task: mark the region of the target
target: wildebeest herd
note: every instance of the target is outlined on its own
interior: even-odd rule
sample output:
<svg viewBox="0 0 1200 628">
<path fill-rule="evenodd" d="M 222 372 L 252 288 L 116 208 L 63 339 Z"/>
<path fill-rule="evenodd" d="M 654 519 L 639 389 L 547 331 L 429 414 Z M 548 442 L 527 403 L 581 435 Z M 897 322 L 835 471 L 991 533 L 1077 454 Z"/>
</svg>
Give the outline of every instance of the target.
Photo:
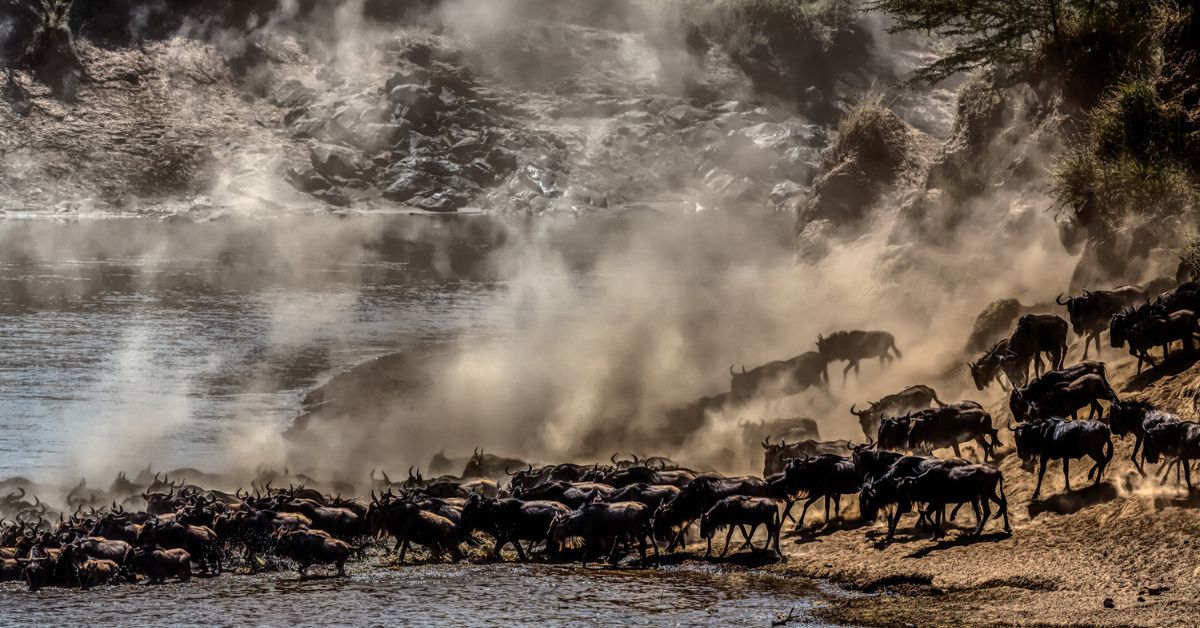
<svg viewBox="0 0 1200 628">
<path fill-rule="evenodd" d="M 412 467 L 402 481 L 372 469 L 364 485 L 323 484 L 307 476 L 260 469 L 249 487 L 226 492 L 232 479 L 191 469 L 118 475 L 107 489 L 88 488 L 83 481 L 66 495 L 64 509 L 54 509 L 34 493 L 38 485 L 19 477 L 0 484 L 0 581 L 22 581 L 32 590 L 50 586 L 83 588 L 117 582 L 187 580 L 195 573 L 215 576 L 231 566 L 254 572 L 291 565 L 304 575 L 312 566 L 329 566 L 344 575 L 346 564 L 388 538 L 400 564 L 417 545 L 433 560 L 461 560 L 475 547 L 499 561 L 510 546 L 518 560 L 576 561 L 621 560 L 635 548 L 642 562 L 685 545 L 695 529 L 708 557 L 723 530 L 722 557 L 734 547 L 778 554 L 785 520 L 803 530 L 809 507 L 822 502 L 825 526 L 841 515 L 842 497 L 857 496 L 858 517 L 868 522 L 885 513 L 889 542 L 904 514 L 911 514 L 938 539 L 961 507 L 969 504 L 976 519 L 970 534 L 979 535 L 991 518 L 1010 531 L 1005 479 L 995 464 L 1004 445 L 991 414 L 975 401 L 943 402 L 931 387 L 918 385 L 850 410 L 864 432 L 864 442 L 822 440 L 812 418 L 740 421 L 746 442 L 764 449 L 763 475 L 728 477 L 709 469 L 684 466 L 665 457 L 613 456 L 601 463 L 536 464 L 475 450 L 469 458 L 454 460 L 439 451 L 426 468 L 439 476 L 427 478 Z M 1172 467 L 1191 490 L 1190 463 L 1200 458 L 1200 425 L 1161 411 L 1144 402 L 1118 399 L 1103 363 L 1087 360 L 1065 367 L 1068 323 L 1057 315 L 1028 315 L 1019 318 L 1011 335 L 968 366 L 979 389 L 997 381 L 1009 391 L 1010 429 L 1017 456 L 1037 470 L 1037 499 L 1049 461 L 1062 461 L 1066 490 L 1070 490 L 1069 462 L 1087 457 L 1094 461 L 1088 476 L 1098 485 L 1113 456 L 1113 435 L 1134 437 L 1133 464 L 1142 474 L 1146 464 L 1161 464 L 1164 480 Z M 1140 362 L 1154 363 L 1149 350 L 1181 341 L 1184 352 L 1192 351 L 1200 286 L 1188 282 L 1150 299 L 1135 285 L 1063 299 L 1075 332 L 1099 350 L 1099 334 L 1107 328 L 1113 347 L 1127 345 Z M 816 387 L 829 396 L 827 365 L 845 360 L 844 381 L 863 359 L 878 358 L 882 367 L 902 356 L 890 333 L 853 331 L 818 337 L 817 350 L 748 370 L 731 368 L 730 392 L 699 405 L 735 407 L 751 399 L 772 400 Z M 975 443 L 980 460 L 964 460 L 961 445 Z M 766 531 L 761 548 L 753 546 L 757 529 Z"/>
</svg>

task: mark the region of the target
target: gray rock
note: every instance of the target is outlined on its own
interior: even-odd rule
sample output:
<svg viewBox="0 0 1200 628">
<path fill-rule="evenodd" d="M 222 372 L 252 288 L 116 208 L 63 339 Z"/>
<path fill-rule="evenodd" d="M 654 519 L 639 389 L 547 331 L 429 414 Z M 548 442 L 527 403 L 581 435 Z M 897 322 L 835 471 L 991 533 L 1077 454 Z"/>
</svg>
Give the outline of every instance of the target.
<svg viewBox="0 0 1200 628">
<path fill-rule="evenodd" d="M 343 177 L 349 179 L 355 179 L 365 177 L 373 168 L 373 164 L 363 159 L 356 151 L 338 146 L 326 144 L 320 144 L 310 148 L 310 158 L 313 168 L 319 173 L 327 177 Z"/>
</svg>

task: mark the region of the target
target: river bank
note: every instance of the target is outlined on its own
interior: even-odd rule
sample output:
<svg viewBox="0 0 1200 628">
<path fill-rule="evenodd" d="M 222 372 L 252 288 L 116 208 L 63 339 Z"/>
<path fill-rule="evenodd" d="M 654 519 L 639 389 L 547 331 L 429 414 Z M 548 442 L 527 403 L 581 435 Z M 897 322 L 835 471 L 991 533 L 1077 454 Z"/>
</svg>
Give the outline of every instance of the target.
<svg viewBox="0 0 1200 628">
<path fill-rule="evenodd" d="M 1115 453 L 1102 485 L 1093 488 L 1085 477 L 1090 464 L 1077 461 L 1071 470 L 1073 491 L 1065 493 L 1060 464 L 1050 464 L 1039 501 L 1029 500 L 1037 478 L 1011 454 L 999 466 L 1004 475 L 1013 535 L 1003 535 L 999 521 L 990 521 L 979 540 L 964 535 L 975 521 L 965 508 L 958 521 L 964 527 L 935 543 L 926 531 L 914 531 L 909 517 L 903 521 L 894 543 L 885 547 L 875 545 L 887 531 L 882 521 L 873 525 L 815 532 L 783 540 L 787 561 L 771 568 L 780 573 L 828 580 L 852 590 L 882 593 L 878 596 L 837 599 L 818 610 L 821 616 L 833 622 L 866 625 L 958 626 L 963 625 L 1146 626 L 1195 625 L 1200 616 L 1196 600 L 1200 593 L 1200 509 L 1200 500 L 1186 496 L 1183 487 L 1141 478 L 1129 463 L 1133 438 L 1115 439 Z M 1105 357 L 1115 389 L 1121 397 L 1146 399 L 1187 419 L 1195 419 L 1191 393 L 1200 375 L 1200 366 L 1176 361 L 1134 378 L 1133 362 L 1106 349 Z M 1007 416 L 998 391 L 991 391 L 988 407 L 995 417 Z M 1012 454 L 1012 433 L 1001 429 L 1001 437 Z"/>
</svg>

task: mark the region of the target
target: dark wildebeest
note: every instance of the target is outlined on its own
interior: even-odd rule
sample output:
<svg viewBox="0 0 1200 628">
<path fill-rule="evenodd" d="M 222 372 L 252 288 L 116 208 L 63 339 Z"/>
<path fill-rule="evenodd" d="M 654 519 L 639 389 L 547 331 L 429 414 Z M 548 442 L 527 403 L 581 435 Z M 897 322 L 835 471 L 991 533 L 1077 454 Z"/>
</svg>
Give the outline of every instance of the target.
<svg viewBox="0 0 1200 628">
<path fill-rule="evenodd" d="M 1039 461 L 1038 482 L 1031 499 L 1038 497 L 1048 462 L 1052 460 L 1062 460 L 1066 491 L 1070 491 L 1069 472 L 1069 460 L 1090 456 L 1095 463 L 1088 475 L 1088 480 L 1095 476 L 1095 484 L 1099 486 L 1105 468 L 1111 460 L 1113 453 L 1113 444 L 1108 426 L 1095 421 L 1066 421 L 1060 418 L 1022 424 L 1013 428 L 1019 458 L 1027 462 Z"/>
<path fill-rule="evenodd" d="M 853 331 L 837 331 L 826 337 L 819 334 L 817 342 L 818 351 L 826 363 L 843 360 L 848 362 L 843 374 L 843 385 L 845 385 L 849 370 L 853 367 L 857 377 L 859 373 L 859 361 L 863 359 L 878 358 L 883 368 L 893 359 L 901 359 L 903 355 L 896 345 L 894 336 L 888 332 L 855 330 Z"/>
<path fill-rule="evenodd" d="M 1089 420 L 1103 418 L 1103 407 L 1098 403 L 1102 400 L 1113 402 L 1118 401 L 1118 397 L 1104 378 L 1098 375 L 1084 375 L 1071 382 L 1059 384 L 1042 395 L 1038 402 L 1027 404 L 1029 420 L 1048 419 L 1054 417 L 1064 417 L 1077 418 L 1078 410 L 1084 407 L 1090 407 Z"/>
<path fill-rule="evenodd" d="M 1035 375 L 1040 376 L 1045 368 L 1041 359 L 1042 352 L 1048 355 L 1051 369 L 1061 369 L 1067 350 L 1068 323 L 1060 317 L 1053 315 L 1026 314 L 1019 318 L 1016 329 L 1009 339 L 1008 354 L 1002 359 L 1002 364 L 1013 385 L 1024 385 L 1028 378 L 1029 363 L 1033 362 Z"/>
<path fill-rule="evenodd" d="M 654 522 L 655 532 L 659 538 L 671 538 L 670 542 L 666 551 L 671 552 L 681 539 L 687 527 L 722 498 L 734 495 L 744 495 L 754 497 L 768 497 L 769 487 L 764 479 L 751 476 L 734 477 L 730 478 L 707 476 L 699 476 L 681 490 L 679 494 L 663 503 L 654 514 Z"/>
<path fill-rule="evenodd" d="M 784 459 L 825 454 L 831 454 L 844 455 L 849 453 L 849 440 L 826 441 L 806 440 L 790 444 L 785 441 L 773 443 L 768 439 L 761 443 L 764 450 L 764 477 L 782 472 L 785 466 Z"/>
<path fill-rule="evenodd" d="M 935 467 L 944 466 L 967 466 L 970 462 L 960 459 L 942 459 L 926 456 L 903 456 L 894 462 L 888 471 L 872 481 L 867 481 L 860 489 L 860 514 L 865 521 L 874 521 L 880 509 L 888 505 L 896 506 L 887 516 L 888 532 L 884 542 L 889 542 L 893 539 L 900 517 L 913 509 L 906 492 L 899 489 L 899 482 L 904 479 L 912 479 Z M 925 512 L 919 512 L 919 523 L 926 520 Z"/>
<path fill-rule="evenodd" d="M 976 361 L 967 363 L 972 378 L 978 390 L 982 391 L 994 381 L 998 382 L 1003 390 L 1008 390 L 1008 386 L 1000 375 L 1007 374 L 1005 358 L 1008 354 L 1010 341 L 1006 338 L 999 341 L 989 349 Z"/>
<path fill-rule="evenodd" d="M 1141 286 L 1127 285 L 1108 290 L 1094 291 L 1084 290 L 1081 296 L 1069 297 L 1064 301 L 1061 293 L 1056 299 L 1056 303 L 1067 308 L 1073 331 L 1077 336 L 1085 338 L 1083 360 L 1087 360 L 1089 347 L 1094 342 L 1098 357 L 1101 351 L 1100 334 L 1108 329 L 1112 316 L 1128 307 L 1146 299 L 1146 292 Z"/>
<path fill-rule="evenodd" d="M 770 547 L 773 539 L 777 555 L 781 553 L 779 549 L 780 528 L 782 524 L 775 500 L 763 497 L 739 496 L 724 497 L 701 516 L 700 534 L 707 542 L 706 557 L 710 557 L 712 552 L 712 538 L 720 528 L 728 528 L 724 546 L 720 556 L 724 557 L 728 551 L 735 526 L 750 526 L 748 534 L 743 527 L 745 541 L 742 548 L 748 547 L 753 551 L 752 539 L 755 531 L 760 525 L 766 528 L 768 536 L 763 549 Z"/>
<path fill-rule="evenodd" d="M 959 505 L 970 502 L 978 524 L 971 535 L 979 536 L 991 514 L 990 501 L 996 501 L 999 506 L 996 517 L 1003 517 L 1005 532 L 1011 532 L 1007 510 L 1007 501 L 1003 487 L 1003 476 L 996 467 L 984 463 L 958 466 L 942 465 L 936 466 L 913 478 L 905 478 L 898 481 L 898 490 L 907 494 L 907 499 L 913 502 L 924 502 L 933 514 L 934 539 L 943 536 L 942 526 L 946 506 L 952 504 Z"/>
<path fill-rule="evenodd" d="M 1197 330 L 1197 316 L 1192 310 L 1179 310 L 1166 314 L 1151 307 L 1148 311 L 1138 310 L 1126 310 L 1113 316 L 1110 325 L 1110 343 L 1114 348 L 1129 343 L 1129 353 L 1138 358 L 1137 372 L 1140 373 L 1143 363 L 1148 361 L 1152 368 L 1157 365 L 1148 353 L 1153 348 L 1162 346 L 1164 362 L 1169 356 L 1169 345 L 1176 340 L 1181 341 L 1185 353 L 1192 354 L 1194 347 L 1193 341 Z"/>
<path fill-rule="evenodd" d="M 856 411 L 856 405 L 851 405 L 850 412 L 858 418 L 864 434 L 867 438 L 873 438 L 877 435 L 881 419 L 885 417 L 894 417 L 913 411 L 928 408 L 935 403 L 940 407 L 947 405 L 937 398 L 936 393 L 932 388 L 922 385 L 913 385 L 898 393 L 888 395 L 875 402 L 869 402 L 867 408 L 862 411 Z"/>
<path fill-rule="evenodd" d="M 1017 423 L 1028 419 L 1029 412 L 1029 404 L 1038 402 L 1047 394 L 1064 384 L 1068 384 L 1086 375 L 1096 375 L 1107 381 L 1107 375 L 1104 363 L 1093 361 L 1086 361 L 1061 369 L 1049 371 L 1023 387 L 1014 387 L 1010 394 L 1009 409 Z"/>
<path fill-rule="evenodd" d="M 398 561 L 402 562 L 410 544 L 419 544 L 429 549 L 435 557 L 441 557 L 444 552 L 449 552 L 453 558 L 458 559 L 462 557 L 458 544 L 461 538 L 457 525 L 451 520 L 443 516 L 422 509 L 415 503 L 401 499 L 372 502 L 367 518 L 372 533 L 377 539 L 388 534 L 396 540 L 392 551 L 399 551 Z"/>
<path fill-rule="evenodd" d="M 819 499 L 824 499 L 825 513 L 825 526 L 829 523 L 830 502 L 834 502 L 835 516 L 840 516 L 840 503 L 842 494 L 857 494 L 863 481 L 856 470 L 854 462 L 851 458 L 832 454 L 824 454 L 814 457 L 794 458 L 787 459 L 784 474 L 789 484 L 808 496 L 795 529 L 801 530 L 808 508 Z"/>
<path fill-rule="evenodd" d="M 886 474 L 896 462 L 905 457 L 904 453 L 878 448 L 872 441 L 865 444 L 851 445 L 852 456 L 857 474 L 867 482 L 869 482 Z"/>
<path fill-rule="evenodd" d="M 588 504 L 559 517 L 554 521 L 550 535 L 560 551 L 564 542 L 572 538 L 583 538 L 585 546 L 582 563 L 586 564 L 590 555 L 601 547 L 602 542 L 609 541 L 612 545 L 608 562 L 612 562 L 620 545 L 637 540 L 640 558 L 646 559 L 647 538 L 657 555 L 658 547 L 654 537 L 651 519 L 652 511 L 644 504 L 637 502 L 619 502 L 611 503 L 597 502 Z"/>
<path fill-rule="evenodd" d="M 532 488 L 515 491 L 513 496 L 522 500 L 547 500 L 561 502 L 572 508 L 577 508 L 597 497 L 603 499 L 616 492 L 616 488 L 606 484 L 591 482 L 581 482 L 571 483 L 551 481 Z"/>
<path fill-rule="evenodd" d="M 500 457 L 492 454 L 485 453 L 481 448 L 477 448 L 467 462 L 461 475 L 462 479 L 479 478 L 487 478 L 498 479 L 506 477 L 504 473 L 505 469 L 526 467 L 528 463 L 520 459 Z"/>
<path fill-rule="evenodd" d="M 1181 465 L 1189 494 L 1193 490 L 1190 475 L 1191 461 L 1200 459 L 1200 423 L 1192 421 L 1163 421 L 1147 428 L 1143 454 L 1147 463 L 1156 464 L 1163 455 L 1172 458 L 1162 471 L 1164 480 L 1171 464 Z"/>
<path fill-rule="evenodd" d="M 1138 458 L 1138 453 L 1142 446 L 1149 429 L 1164 423 L 1177 423 L 1181 421 L 1178 416 L 1157 410 L 1152 404 L 1144 401 L 1131 400 L 1115 402 L 1109 407 L 1109 422 L 1112 433 L 1117 436 L 1134 435 L 1135 441 L 1131 456 L 1131 460 L 1140 474 L 1145 475 L 1144 468 Z"/>
<path fill-rule="evenodd" d="M 620 501 L 635 501 L 647 505 L 652 511 L 656 511 L 662 504 L 678 495 L 682 489 L 676 486 L 663 484 L 657 485 L 651 485 L 638 483 L 627 486 L 610 495 L 605 501 L 615 502 Z"/>
<path fill-rule="evenodd" d="M 898 417 L 886 417 L 882 419 L 876 437 L 876 446 L 882 449 L 900 451 L 909 451 L 908 436 L 912 421 L 912 415 L 909 413 Z"/>
<path fill-rule="evenodd" d="M 801 393 L 811 387 L 826 388 L 828 384 L 827 364 L 823 356 L 816 352 L 807 352 L 785 361 L 773 361 L 748 371 L 742 366 L 741 373 L 734 372 L 734 366 L 730 366 L 731 383 L 730 396 L 732 401 L 741 402 L 757 396 L 772 399 Z"/>
<path fill-rule="evenodd" d="M 510 543 L 515 547 L 520 560 L 524 561 L 528 558 L 519 541 L 527 541 L 531 549 L 538 544 L 547 541 L 551 528 L 557 517 L 566 515 L 572 511 L 562 503 L 554 501 L 523 501 L 515 499 L 489 499 L 473 494 L 464 504 L 460 528 L 465 534 L 477 529 L 490 535 L 496 540 L 491 557 L 498 558 L 503 547 Z"/>
<path fill-rule="evenodd" d="M 908 447 L 915 451 L 932 451 L 949 447 L 953 449 L 956 457 L 961 457 L 960 444 L 973 440 L 978 444 L 983 452 L 984 459 L 995 458 L 993 448 L 1002 446 L 992 422 L 992 416 L 976 404 L 969 402 L 973 405 L 961 406 L 957 404 L 938 409 L 931 409 L 923 411 L 920 416 L 914 416 L 910 423 L 908 438 Z"/>
<path fill-rule="evenodd" d="M 173 577 L 182 582 L 190 581 L 191 575 L 191 557 L 187 551 L 179 548 L 171 549 L 165 549 L 157 546 L 152 548 L 139 548 L 135 550 L 135 563 L 140 571 L 145 574 L 151 583 L 163 583 L 167 577 Z"/>
<path fill-rule="evenodd" d="M 765 421 L 760 419 L 757 423 L 753 422 L 740 420 L 737 425 L 742 429 L 742 435 L 746 444 L 750 446 L 769 438 L 781 438 L 794 441 L 809 439 L 820 439 L 819 427 L 815 419 L 805 417 L 793 417 Z"/>
<path fill-rule="evenodd" d="M 428 473 L 433 476 L 449 474 L 463 468 L 469 462 L 469 458 L 465 458 L 451 459 L 446 456 L 443 448 L 441 451 L 433 455 L 428 466 Z"/>
<path fill-rule="evenodd" d="M 309 530 L 295 530 L 281 534 L 276 546 L 276 551 L 279 555 L 296 561 L 298 572 L 303 576 L 311 564 L 335 564 L 338 576 L 345 576 L 345 564 L 353 552 L 360 551 L 367 546 L 354 547 L 343 541 L 329 537 L 327 534 Z"/>
</svg>

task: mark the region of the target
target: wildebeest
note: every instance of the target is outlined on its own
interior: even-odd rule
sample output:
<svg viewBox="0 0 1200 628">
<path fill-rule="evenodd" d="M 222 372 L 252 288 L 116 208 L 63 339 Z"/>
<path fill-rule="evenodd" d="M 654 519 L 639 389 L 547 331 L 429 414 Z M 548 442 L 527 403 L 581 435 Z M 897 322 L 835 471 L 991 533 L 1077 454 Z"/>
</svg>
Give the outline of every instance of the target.
<svg viewBox="0 0 1200 628">
<path fill-rule="evenodd" d="M 734 495 L 742 495 L 754 497 L 768 497 L 769 487 L 764 479 L 751 476 L 729 477 L 699 476 L 685 487 L 674 497 L 666 501 L 655 511 L 653 521 L 655 532 L 658 538 L 671 538 L 666 551 L 670 552 L 679 542 L 687 527 L 722 498 Z"/>
<path fill-rule="evenodd" d="M 140 570 L 145 573 L 152 583 L 163 583 L 166 578 L 173 577 L 182 582 L 190 581 L 191 573 L 191 557 L 187 551 L 179 548 L 167 549 L 157 547 L 139 548 L 135 549 L 135 562 Z"/>
<path fill-rule="evenodd" d="M 761 524 L 767 531 L 767 538 L 764 549 L 770 546 L 773 539 L 776 553 L 780 553 L 779 542 L 781 523 L 777 504 L 773 499 L 738 495 L 724 498 L 711 507 L 701 518 L 700 531 L 701 537 L 707 540 L 706 558 L 712 555 L 712 538 L 720 528 L 724 527 L 728 530 L 721 556 L 723 557 L 727 554 L 735 526 L 749 526 L 749 533 L 743 531 L 745 535 L 744 547 L 748 546 L 753 550 L 752 539 L 755 531 Z"/>
<path fill-rule="evenodd" d="M 928 408 L 935 403 L 940 407 L 947 405 L 937 398 L 936 392 L 932 388 L 922 385 L 913 385 L 897 393 L 887 395 L 875 402 L 870 402 L 864 411 L 856 411 L 856 405 L 851 405 L 850 412 L 858 418 L 864 434 L 867 438 L 874 438 L 877 433 L 881 419 L 885 417 L 893 417 L 912 411 Z"/>
<path fill-rule="evenodd" d="M 910 422 L 908 437 L 908 448 L 917 451 L 932 451 L 948 447 L 953 448 L 956 457 L 961 457 L 960 444 L 973 440 L 979 445 L 986 459 L 996 457 L 992 448 L 1002 446 L 992 422 L 992 416 L 973 401 L 967 405 L 956 405 L 922 411 L 920 416 L 914 416 Z"/>
<path fill-rule="evenodd" d="M 1118 397 L 1104 378 L 1098 375 L 1085 375 L 1067 383 L 1062 383 L 1045 392 L 1036 403 L 1028 403 L 1028 415 L 1031 420 L 1044 419 L 1055 417 L 1064 417 L 1077 418 L 1078 410 L 1084 407 L 1090 407 L 1089 420 L 1103 417 L 1103 407 L 1098 403 L 1102 400 L 1113 402 L 1118 401 Z"/>
<path fill-rule="evenodd" d="M 1170 462 L 1181 466 L 1189 493 L 1193 490 L 1190 475 L 1192 461 L 1200 459 L 1200 423 L 1192 421 L 1161 421 L 1147 428 L 1144 446 L 1144 456 L 1146 461 L 1155 465 L 1161 456 L 1168 456 L 1172 458 Z M 1168 465 L 1164 469 L 1164 477 L 1169 469 Z"/>
<path fill-rule="evenodd" d="M 769 421 L 761 420 L 754 422 L 739 420 L 738 425 L 742 432 L 742 437 L 745 443 L 750 446 L 769 438 L 780 438 L 793 441 L 809 439 L 820 439 L 819 425 L 815 419 L 803 417 L 773 419 Z"/>
<path fill-rule="evenodd" d="M 1113 445 L 1109 427 L 1096 421 L 1065 421 L 1059 417 L 1031 423 L 1022 424 L 1013 428 L 1018 457 L 1027 462 L 1038 461 L 1039 465 L 1037 485 L 1031 499 L 1038 497 L 1048 462 L 1052 460 L 1062 460 L 1066 491 L 1070 491 L 1069 472 L 1069 460 L 1089 456 L 1096 462 L 1088 474 L 1088 480 L 1095 476 L 1095 485 L 1100 483 L 1105 468 L 1111 460 L 1113 453 Z"/>
<path fill-rule="evenodd" d="M 577 508 L 597 497 L 603 499 L 615 492 L 616 488 L 610 485 L 592 482 L 582 482 L 572 483 L 552 481 L 531 488 L 513 492 L 513 496 L 523 500 L 548 500 L 561 502 L 572 508 Z"/>
<path fill-rule="evenodd" d="M 510 468 L 519 468 L 526 467 L 528 463 L 522 460 L 514 458 L 506 458 L 486 453 L 481 448 L 477 448 L 467 462 L 461 475 L 462 479 L 477 478 L 490 478 L 495 479 L 505 477 L 504 470 Z"/>
<path fill-rule="evenodd" d="M 1009 390 L 1001 375 L 1007 375 L 1005 358 L 1008 354 L 1010 341 L 1006 338 L 999 341 L 990 348 L 976 361 L 967 363 L 972 378 L 978 390 L 982 391 L 993 381 L 998 382 L 1003 390 Z M 1013 365 L 1008 365 L 1011 369 Z"/>
<path fill-rule="evenodd" d="M 1182 421 L 1178 416 L 1157 410 L 1151 403 L 1135 400 L 1114 402 L 1109 409 L 1109 423 L 1112 433 L 1117 436 L 1134 435 L 1135 441 L 1131 454 L 1131 460 L 1140 474 L 1145 475 L 1144 469 L 1138 458 L 1138 453 L 1149 430 L 1155 426 L 1164 423 L 1176 423 Z"/>
<path fill-rule="evenodd" d="M 814 457 L 794 458 L 787 459 L 784 474 L 790 486 L 808 496 L 796 526 L 796 531 L 802 529 L 807 510 L 818 499 L 824 499 L 825 513 L 825 525 L 829 523 L 830 501 L 834 503 L 835 515 L 840 517 L 841 495 L 858 493 L 862 480 L 856 470 L 853 460 L 849 457 L 830 454 L 825 454 Z"/>
<path fill-rule="evenodd" d="M 551 531 L 552 540 L 562 549 L 563 543 L 572 538 L 582 538 L 584 542 L 583 562 L 586 564 L 590 555 L 601 547 L 601 543 L 606 541 L 612 544 L 608 560 L 612 562 L 620 544 L 637 540 L 640 558 L 646 559 L 647 539 L 657 555 L 658 551 L 651 523 L 651 510 L 640 502 L 619 502 L 611 503 L 597 502 L 584 505 L 578 509 L 556 518 Z"/>
<path fill-rule="evenodd" d="M 531 548 L 537 544 L 547 541 L 551 528 L 557 517 L 567 515 L 571 510 L 562 503 L 554 501 L 523 501 L 515 499 L 494 499 L 473 495 L 466 502 L 462 511 L 461 527 L 464 533 L 479 529 L 496 539 L 491 556 L 498 558 L 503 547 L 510 543 L 515 547 L 520 560 L 525 561 L 527 557 L 519 542 L 524 541 L 529 542 Z"/>
<path fill-rule="evenodd" d="M 1169 356 L 1169 345 L 1176 340 L 1181 341 L 1185 353 L 1192 354 L 1194 346 L 1193 342 L 1197 330 L 1197 316 L 1192 310 L 1179 310 L 1168 313 L 1151 308 L 1147 310 L 1125 310 L 1113 316 L 1110 325 L 1110 343 L 1114 347 L 1121 347 L 1128 342 L 1130 354 L 1138 358 L 1137 372 L 1140 373 L 1143 363 L 1148 361 L 1152 368 L 1157 365 L 1148 353 L 1153 348 L 1162 346 L 1164 362 Z"/>
<path fill-rule="evenodd" d="M 769 476 L 783 471 L 786 458 L 799 458 L 805 456 L 815 456 L 823 454 L 834 454 L 843 455 L 849 453 L 849 440 L 826 441 L 806 440 L 794 443 L 788 443 L 784 440 L 774 444 L 768 439 L 761 443 L 764 450 L 764 466 L 763 477 Z"/>
<path fill-rule="evenodd" d="M 85 589 L 115 582 L 122 576 L 121 566 L 111 560 L 99 559 L 87 559 L 74 566 L 76 580 L 81 589 Z"/>
<path fill-rule="evenodd" d="M 682 489 L 672 485 L 652 485 L 639 483 L 629 485 L 610 495 L 605 501 L 615 502 L 620 501 L 636 501 L 647 505 L 652 511 L 656 511 L 662 504 L 678 495 Z"/>
<path fill-rule="evenodd" d="M 999 507 L 995 517 L 1003 517 L 1005 532 L 1011 531 L 1008 519 L 1007 502 L 1003 487 L 1003 477 L 998 468 L 984 464 L 965 465 L 937 465 L 915 477 L 901 479 L 898 483 L 898 489 L 906 494 L 909 501 L 926 503 L 933 514 L 934 539 L 943 536 L 941 527 L 944 519 L 944 513 L 946 505 L 971 503 L 977 522 L 973 535 L 979 535 L 991 514 L 990 502 L 996 501 Z"/>
<path fill-rule="evenodd" d="M 308 530 L 296 530 L 282 533 L 277 543 L 276 550 L 278 554 L 296 561 L 298 572 L 303 576 L 309 566 L 315 564 L 335 564 L 339 576 L 345 576 L 345 564 L 354 551 L 360 551 L 364 546 L 355 548 L 343 541 L 332 538 L 325 534 Z"/>
<path fill-rule="evenodd" d="M 458 546 L 460 538 L 458 528 L 449 518 L 421 509 L 417 504 L 401 499 L 376 501 L 372 503 L 367 518 L 372 532 L 377 538 L 386 534 L 395 538 L 395 545 L 392 551 L 399 551 L 398 560 L 402 563 L 410 543 L 422 545 L 429 549 L 435 557 L 440 557 L 444 552 L 448 552 L 457 560 L 462 556 Z"/>
<path fill-rule="evenodd" d="M 896 345 L 893 334 L 882 331 L 867 331 L 856 330 L 835 332 L 826 337 L 820 334 L 817 341 L 818 351 L 826 363 L 837 361 L 848 361 L 843 373 L 843 386 L 852 367 L 859 376 L 859 361 L 863 359 L 878 358 L 882 368 L 894 359 L 901 359 L 903 355 Z"/>
<path fill-rule="evenodd" d="M 1008 352 L 1001 362 L 1013 386 L 1023 385 L 1027 382 L 1029 364 L 1033 362 L 1035 374 L 1040 376 L 1045 368 L 1040 357 L 1044 353 L 1048 355 L 1051 369 L 1061 369 L 1067 350 L 1068 323 L 1060 317 L 1053 315 L 1026 314 L 1019 319 L 1015 330 L 1009 339 Z"/>
<path fill-rule="evenodd" d="M 1010 394 L 1009 406 L 1014 419 L 1019 422 L 1026 420 L 1029 414 L 1029 404 L 1040 402 L 1045 395 L 1049 394 L 1062 385 L 1069 384 L 1082 377 L 1089 375 L 1097 375 L 1107 383 L 1107 372 L 1104 364 L 1096 361 L 1084 361 L 1066 368 L 1049 371 L 1023 387 L 1014 387 Z"/>
<path fill-rule="evenodd" d="M 1092 291 L 1084 290 L 1080 296 L 1068 297 L 1064 302 L 1062 293 L 1056 297 L 1056 303 L 1066 307 L 1074 333 L 1080 337 L 1085 337 L 1083 359 L 1087 360 L 1089 347 L 1094 342 L 1098 356 L 1101 350 L 1100 334 L 1108 329 L 1112 316 L 1125 308 L 1142 301 L 1146 298 L 1146 292 L 1141 286 L 1127 285 L 1108 290 Z"/>
<path fill-rule="evenodd" d="M 734 366 L 730 366 L 731 383 L 730 394 L 732 401 L 739 402 L 758 397 L 770 399 L 798 394 L 812 387 L 825 388 L 828 384 L 827 362 L 823 356 L 816 352 L 808 352 L 784 361 L 773 361 L 748 371 L 743 366 L 740 373 L 734 371 Z"/>
<path fill-rule="evenodd" d="M 941 459 L 925 456 L 904 456 L 895 461 L 887 472 L 875 479 L 865 482 L 860 489 L 860 513 L 864 520 L 874 521 L 880 509 L 888 505 L 895 505 L 887 519 L 888 531 L 884 542 L 889 542 L 893 539 L 900 517 L 913 509 L 907 492 L 900 489 L 901 480 L 914 478 L 935 467 L 950 466 L 967 466 L 970 462 L 960 459 Z M 925 515 L 921 512 L 921 520 L 925 519 Z"/>
</svg>

